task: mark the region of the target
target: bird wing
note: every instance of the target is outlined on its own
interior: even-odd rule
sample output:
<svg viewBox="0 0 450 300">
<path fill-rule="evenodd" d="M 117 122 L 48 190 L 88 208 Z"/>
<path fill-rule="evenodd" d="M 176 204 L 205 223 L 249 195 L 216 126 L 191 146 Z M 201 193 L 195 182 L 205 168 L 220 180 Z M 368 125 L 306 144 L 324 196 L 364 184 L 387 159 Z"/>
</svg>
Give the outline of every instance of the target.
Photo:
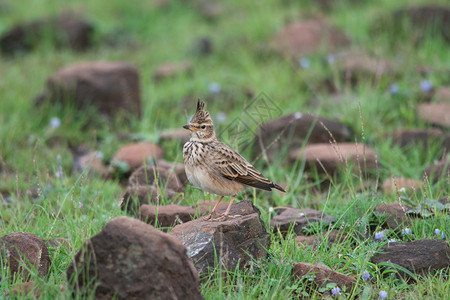
<svg viewBox="0 0 450 300">
<path fill-rule="evenodd" d="M 278 188 L 278 185 L 276 185 L 263 175 L 238 153 L 227 145 L 221 143 L 220 145 L 215 147 L 215 151 L 213 151 L 213 163 L 221 175 L 222 176 L 230 180 L 235 181 L 250 186 L 270 191 L 274 188 Z"/>
</svg>

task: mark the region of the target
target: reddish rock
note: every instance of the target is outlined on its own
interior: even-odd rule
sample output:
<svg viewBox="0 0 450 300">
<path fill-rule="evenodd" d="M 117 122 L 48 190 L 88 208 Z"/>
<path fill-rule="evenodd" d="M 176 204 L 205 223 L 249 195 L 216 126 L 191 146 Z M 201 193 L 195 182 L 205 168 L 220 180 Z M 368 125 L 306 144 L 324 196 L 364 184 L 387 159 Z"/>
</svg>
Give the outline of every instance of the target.
<svg viewBox="0 0 450 300">
<path fill-rule="evenodd" d="M 445 158 L 443 159 L 430 165 L 424 170 L 423 175 L 427 178 L 431 179 L 432 182 L 436 182 L 443 179 L 444 178 L 448 178 L 450 175 L 450 161 Z"/>
<path fill-rule="evenodd" d="M 168 130 L 161 132 L 159 137 L 161 141 L 180 141 L 180 144 L 185 144 L 190 139 L 191 135 L 189 131 L 185 129 L 181 128 L 182 129 L 174 129 Z"/>
<path fill-rule="evenodd" d="M 325 241 L 330 248 L 334 243 L 340 243 L 347 239 L 347 235 L 344 233 L 340 232 L 337 230 L 331 230 L 331 231 L 320 234 L 307 236 L 300 235 L 295 238 L 296 244 L 301 247 L 313 246 L 311 247 L 316 248 Z"/>
<path fill-rule="evenodd" d="M 22 274 L 23 278 L 27 279 L 30 275 L 27 269 L 31 267 L 36 269 L 41 276 L 47 276 L 51 262 L 48 254 L 48 250 L 45 244 L 45 242 L 36 235 L 31 233 L 26 233 L 16 232 L 18 233 L 13 233 L 0 237 L 0 249 L 5 248 L 6 252 L 4 254 L 0 253 L 3 257 L 2 260 L 9 263 L 10 271 L 12 275 L 16 275 L 16 272 Z M 28 267 L 24 267 L 25 264 Z"/>
<path fill-rule="evenodd" d="M 185 168 L 183 163 L 171 162 L 169 162 L 161 159 L 156 161 L 156 164 L 158 168 L 162 168 L 167 170 L 170 172 L 174 172 L 180 181 L 180 183 L 184 186 L 185 186 L 190 183 L 189 182 L 186 175 Z"/>
<path fill-rule="evenodd" d="M 166 188 L 163 194 L 162 190 L 153 185 L 142 185 L 136 186 L 128 187 L 125 193 L 122 198 L 121 207 L 122 210 L 125 210 L 130 213 L 134 213 L 138 212 L 141 206 L 145 204 L 150 204 L 152 203 L 159 204 L 162 198 L 169 199 L 173 199 L 180 195 L 180 194 L 170 189 Z"/>
<path fill-rule="evenodd" d="M 423 182 L 418 180 L 413 179 L 409 178 L 400 177 L 396 178 L 388 178 L 383 182 L 382 187 L 382 188 L 385 193 L 398 193 L 399 189 L 412 190 L 418 190 L 422 188 L 423 186 Z"/>
<path fill-rule="evenodd" d="M 278 32 L 271 43 L 271 46 L 278 52 L 290 56 L 298 58 L 303 55 L 306 55 L 320 51 L 325 49 L 329 51 L 332 51 L 340 47 L 349 45 L 351 40 L 340 30 L 328 24 L 327 20 L 323 18 L 317 18 L 303 21 L 299 21 L 289 24 Z"/>
<path fill-rule="evenodd" d="M 95 61 L 93 62 L 85 62 L 72 64 L 61 69 L 50 77 L 47 82 L 47 86 L 44 95 L 38 98 L 37 105 L 47 100 L 53 103 L 58 102 L 69 103 L 82 111 L 85 108 L 96 107 L 103 115 L 111 117 L 111 116 L 120 115 L 124 117 L 131 117 L 140 118 L 141 114 L 141 104 L 140 87 L 138 70 L 133 66 L 124 62 L 115 62 Z"/>
<path fill-rule="evenodd" d="M 302 209 L 292 208 L 287 208 L 278 215 L 273 217 L 271 221 L 271 226 L 275 232 L 279 231 L 284 235 L 292 228 L 295 234 L 300 235 L 303 231 L 305 229 L 309 227 L 311 223 L 318 222 L 331 223 L 335 221 L 335 217 L 328 215 L 324 214 L 323 212 L 307 208 Z"/>
<path fill-rule="evenodd" d="M 230 270 L 234 270 L 237 266 L 243 268 L 253 261 L 263 259 L 268 255 L 266 251 L 270 246 L 270 236 L 265 229 L 264 224 L 260 218 L 259 210 L 249 200 L 245 200 L 232 206 L 229 214 L 235 217 L 223 221 L 215 220 L 206 221 L 205 218 L 198 219 L 175 226 L 170 233 L 181 241 L 187 248 L 189 257 L 193 260 L 196 268 L 201 272 L 208 272 L 208 267 L 218 267 L 215 262 L 219 262 L 222 268 Z"/>
<path fill-rule="evenodd" d="M 426 122 L 444 127 L 450 128 L 450 101 L 445 102 L 423 103 L 418 106 L 418 114 L 421 119 Z"/>
<path fill-rule="evenodd" d="M 0 50 L 6 54 L 13 54 L 17 52 L 31 50 L 40 44 L 44 40 L 49 41 L 54 45 L 58 47 L 68 47 L 78 51 L 84 50 L 91 46 L 92 37 L 94 30 L 92 23 L 88 21 L 83 17 L 72 12 L 63 12 L 58 16 L 51 18 L 41 19 L 26 23 L 18 24 L 8 31 L 3 34 L 0 38 Z"/>
<path fill-rule="evenodd" d="M 436 128 L 430 129 L 423 129 L 401 130 L 396 131 L 391 134 L 393 143 L 405 148 L 411 147 L 411 148 L 415 149 L 415 147 L 419 146 L 423 147 L 426 152 L 430 146 L 442 145 L 443 151 L 447 152 L 450 147 L 450 135 L 446 134 L 441 130 Z"/>
<path fill-rule="evenodd" d="M 375 207 L 374 212 L 378 214 L 386 215 L 385 225 L 389 228 L 394 230 L 398 230 L 402 228 L 409 227 L 411 224 L 411 220 L 406 213 L 412 208 L 407 205 L 403 203 L 399 202 L 395 202 L 393 203 L 382 204 Z"/>
<path fill-rule="evenodd" d="M 184 187 L 180 180 L 177 176 L 175 172 L 160 166 L 155 167 L 153 166 L 143 166 L 138 169 L 132 173 L 129 179 L 129 186 L 132 187 L 144 185 L 153 185 L 163 189 L 168 189 L 172 190 L 176 192 L 184 192 Z"/>
<path fill-rule="evenodd" d="M 261 125 L 258 129 L 258 135 L 253 147 L 255 153 L 261 153 L 263 148 L 269 158 L 279 154 L 287 145 L 291 151 L 300 147 L 306 142 L 309 144 L 322 143 L 327 143 L 334 139 L 337 142 L 344 142 L 350 140 L 353 131 L 347 126 L 340 122 L 305 113 L 297 112 L 268 122 Z M 331 132 L 332 137 L 329 136 Z"/>
<path fill-rule="evenodd" d="M 183 223 L 191 221 L 195 214 L 195 209 L 189 207 L 178 205 L 160 205 L 158 206 L 145 204 L 140 207 L 140 219 L 147 223 L 153 225 L 157 225 L 161 227 L 168 227 L 173 226 L 178 223 Z"/>
<path fill-rule="evenodd" d="M 291 151 L 290 156 L 291 162 L 295 162 L 298 159 L 302 159 L 306 161 L 306 171 L 316 167 L 318 172 L 325 173 L 335 173 L 341 168 L 348 166 L 348 164 L 353 164 L 359 166 L 364 171 L 377 168 L 377 157 L 374 151 L 367 146 L 357 143 L 339 143 L 337 144 L 323 143 L 321 144 L 316 144 L 308 145 L 301 149 Z M 359 169 L 357 168 L 352 170 L 356 173 Z"/>
<path fill-rule="evenodd" d="M 124 217 L 117 217 L 109 222 L 99 233 L 86 242 L 82 248 L 75 256 L 67 271 L 68 282 L 75 281 L 73 293 L 75 297 L 83 298 L 93 293 L 96 299 L 165 299 L 201 299 L 199 279 L 196 271 L 186 253 L 186 249 L 177 239 L 154 228 L 150 225 L 135 219 Z M 94 293 L 93 286 L 97 286 Z"/>
<path fill-rule="evenodd" d="M 381 252 L 373 256 L 371 260 L 374 264 L 386 263 L 390 263 L 398 265 L 416 274 L 424 274 L 447 268 L 450 266 L 450 250 L 446 240 L 424 240 L 419 240 L 403 243 L 391 243 L 387 244 L 383 247 Z M 402 277 L 408 277 L 410 276 L 406 273 L 399 271 L 399 275 Z"/>
<path fill-rule="evenodd" d="M 127 163 L 131 171 L 135 170 L 142 166 L 142 168 L 144 163 L 148 164 L 150 159 L 158 159 L 162 158 L 164 154 L 164 150 L 158 145 L 154 143 L 150 142 L 140 142 L 126 145 L 121 147 L 112 158 L 112 162 L 117 161 L 121 161 Z"/>
<path fill-rule="evenodd" d="M 86 147 L 82 146 L 72 147 L 71 150 L 73 156 L 73 160 L 72 167 L 73 171 L 81 174 L 85 172 L 89 175 L 98 175 L 104 178 L 108 178 L 108 171 L 106 167 L 96 151 L 92 151 Z"/>
<path fill-rule="evenodd" d="M 332 270 L 326 266 L 323 265 L 302 262 L 298 263 L 295 263 L 292 270 L 292 275 L 297 279 L 301 279 L 307 275 L 314 275 L 313 281 L 305 281 L 310 284 L 309 289 L 317 289 L 321 287 L 325 287 L 328 283 L 334 283 L 341 289 L 345 286 L 347 291 L 351 291 L 356 283 L 357 280 L 353 277 L 351 277 L 346 275 Z"/>
<path fill-rule="evenodd" d="M 176 63 L 169 63 L 163 64 L 158 66 L 153 76 L 154 80 L 158 81 L 166 78 L 170 78 L 183 74 L 188 74 L 192 72 L 193 68 L 193 66 L 191 62 L 187 61 L 182 61 L 184 62 Z"/>
<path fill-rule="evenodd" d="M 450 103 L 450 87 L 439 87 L 441 88 L 437 88 L 432 98 L 437 100 L 437 103 L 434 104 Z M 432 104 L 431 102 L 430 104 Z"/>
</svg>

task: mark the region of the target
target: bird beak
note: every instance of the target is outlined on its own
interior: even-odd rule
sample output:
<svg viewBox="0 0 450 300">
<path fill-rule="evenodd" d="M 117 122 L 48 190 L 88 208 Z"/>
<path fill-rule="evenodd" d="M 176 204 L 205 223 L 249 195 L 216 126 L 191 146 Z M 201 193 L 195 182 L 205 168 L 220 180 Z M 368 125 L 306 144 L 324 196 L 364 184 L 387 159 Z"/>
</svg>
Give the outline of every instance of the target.
<svg viewBox="0 0 450 300">
<path fill-rule="evenodd" d="M 194 127 L 188 124 L 186 125 L 184 125 L 183 128 L 194 132 L 197 131 L 197 128 Z"/>
</svg>

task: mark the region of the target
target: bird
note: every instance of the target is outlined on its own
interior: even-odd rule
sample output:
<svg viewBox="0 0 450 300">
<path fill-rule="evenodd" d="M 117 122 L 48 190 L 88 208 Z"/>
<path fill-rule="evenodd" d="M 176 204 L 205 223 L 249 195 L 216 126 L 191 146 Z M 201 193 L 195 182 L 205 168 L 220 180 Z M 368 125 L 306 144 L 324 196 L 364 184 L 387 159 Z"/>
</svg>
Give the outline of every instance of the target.
<svg viewBox="0 0 450 300">
<path fill-rule="evenodd" d="M 205 109 L 205 102 L 198 100 L 196 112 L 188 124 L 184 125 L 183 128 L 191 131 L 191 138 L 183 145 L 183 158 L 187 177 L 190 183 L 204 191 L 221 196 L 218 201 L 207 218 L 205 220 L 220 220 L 228 218 L 230 209 L 237 195 L 244 190 L 245 186 L 271 191 L 273 188 L 286 193 L 284 188 L 268 179 L 234 149 L 227 145 L 219 141 L 214 130 L 214 125 L 209 113 Z M 219 218 L 213 219 L 219 204 L 225 196 L 231 196 L 230 202 L 224 214 L 220 214 Z"/>
</svg>

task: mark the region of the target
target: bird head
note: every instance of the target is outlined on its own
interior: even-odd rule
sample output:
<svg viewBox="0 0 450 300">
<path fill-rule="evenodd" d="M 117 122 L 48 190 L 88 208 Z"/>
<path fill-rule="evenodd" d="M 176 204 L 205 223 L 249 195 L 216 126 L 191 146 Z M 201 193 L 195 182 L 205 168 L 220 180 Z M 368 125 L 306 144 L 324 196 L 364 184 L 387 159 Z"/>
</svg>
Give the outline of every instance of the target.
<svg viewBox="0 0 450 300">
<path fill-rule="evenodd" d="M 192 132 L 192 137 L 201 140 L 206 140 L 210 139 L 215 138 L 214 125 L 209 113 L 204 110 L 205 103 L 199 100 L 198 100 L 196 112 L 188 124 L 182 127 Z"/>
</svg>

